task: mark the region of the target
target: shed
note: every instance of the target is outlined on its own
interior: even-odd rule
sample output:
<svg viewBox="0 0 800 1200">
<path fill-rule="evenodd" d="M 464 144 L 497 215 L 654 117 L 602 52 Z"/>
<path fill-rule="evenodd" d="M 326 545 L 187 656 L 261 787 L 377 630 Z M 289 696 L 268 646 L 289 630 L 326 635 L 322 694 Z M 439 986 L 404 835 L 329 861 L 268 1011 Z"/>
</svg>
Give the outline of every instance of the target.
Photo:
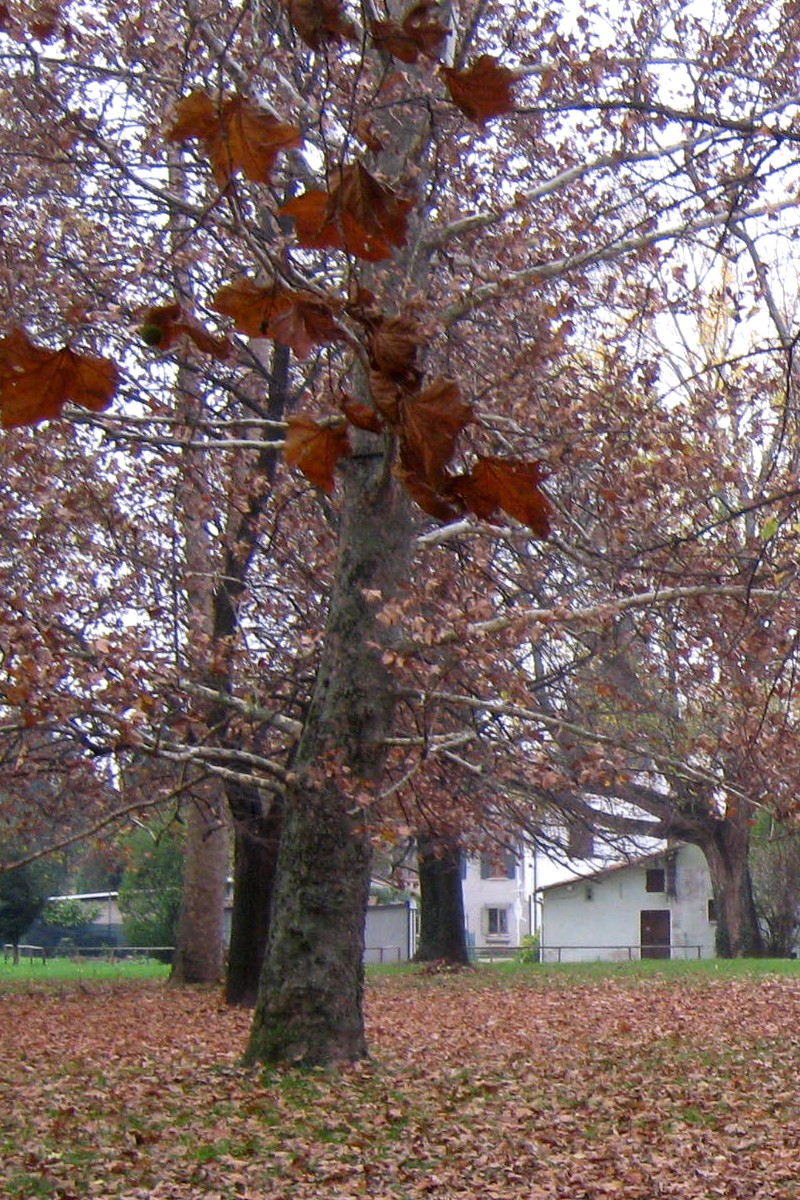
<svg viewBox="0 0 800 1200">
<path fill-rule="evenodd" d="M 701 849 L 682 842 L 655 853 L 618 864 L 542 888 L 541 961 L 628 960 L 642 958 L 714 958 L 716 925 L 710 873 Z"/>
</svg>

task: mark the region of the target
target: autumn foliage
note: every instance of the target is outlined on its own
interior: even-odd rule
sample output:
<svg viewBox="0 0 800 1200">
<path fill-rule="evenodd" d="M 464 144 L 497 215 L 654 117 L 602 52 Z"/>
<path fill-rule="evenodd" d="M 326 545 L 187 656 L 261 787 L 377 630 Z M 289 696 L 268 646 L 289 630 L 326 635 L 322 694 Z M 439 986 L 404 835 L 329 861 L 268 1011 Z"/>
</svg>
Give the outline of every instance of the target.
<svg viewBox="0 0 800 1200">
<path fill-rule="evenodd" d="M 93 411 L 102 411 L 110 405 L 119 383 L 119 371 L 109 359 L 76 352 L 69 345 L 56 350 L 38 346 L 22 330 L 16 329 L 0 341 L 0 415 L 4 427 L 30 425 L 61 416 L 65 406 L 70 402 Z"/>
</svg>

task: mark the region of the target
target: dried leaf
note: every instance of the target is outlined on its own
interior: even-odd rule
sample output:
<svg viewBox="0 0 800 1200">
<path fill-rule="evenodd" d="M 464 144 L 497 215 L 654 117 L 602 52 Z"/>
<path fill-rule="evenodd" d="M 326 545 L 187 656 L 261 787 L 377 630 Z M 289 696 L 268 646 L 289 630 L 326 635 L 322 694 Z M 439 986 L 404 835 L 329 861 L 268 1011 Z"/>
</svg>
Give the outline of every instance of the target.
<svg viewBox="0 0 800 1200">
<path fill-rule="evenodd" d="M 379 433 L 383 431 L 384 427 L 379 415 L 375 409 L 369 405 L 357 401 L 347 395 L 343 395 L 340 401 L 340 406 L 349 423 L 355 427 L 368 432 Z"/>
<path fill-rule="evenodd" d="M 343 40 L 356 40 L 356 31 L 354 26 L 344 13 L 343 0 L 283 0 L 284 7 L 295 30 L 305 43 L 314 50 L 320 50 L 323 46 Z"/>
<path fill-rule="evenodd" d="M 418 474 L 401 463 L 395 469 L 395 475 L 413 500 L 426 512 L 438 520 L 446 522 L 452 521 L 462 514 L 463 508 L 457 497 L 449 498 L 445 497 Z"/>
<path fill-rule="evenodd" d="M 213 296 L 210 307 L 216 311 L 233 319 L 236 330 L 252 338 L 266 337 L 272 319 L 290 307 L 292 293 L 281 285 L 274 283 L 263 287 L 248 277 L 234 283 L 222 286 Z"/>
<path fill-rule="evenodd" d="M 439 10 L 439 5 L 431 0 L 423 0 L 411 8 L 401 22 L 393 20 L 382 20 L 373 22 L 371 29 L 373 41 L 377 48 L 404 62 L 411 64 L 416 63 L 421 55 L 436 59 L 441 52 L 448 34 L 449 30 L 431 15 Z"/>
<path fill-rule="evenodd" d="M 499 509 L 528 527 L 540 538 L 548 538 L 550 531 L 550 502 L 539 486 L 545 476 L 541 462 L 527 462 L 489 457 L 478 459 L 470 474 L 455 477 L 448 484 L 448 494 L 459 497 L 470 511 L 482 519 L 492 520 Z"/>
<path fill-rule="evenodd" d="M 340 249 L 368 261 L 381 261 L 392 257 L 393 248 L 405 245 L 407 213 L 413 206 L 411 201 L 402 199 L 394 191 L 371 176 L 359 162 L 346 167 L 330 192 L 312 188 L 290 201 L 278 211 L 294 220 L 296 237 L 301 246 L 311 249 Z"/>
<path fill-rule="evenodd" d="M 459 433 L 474 419 L 471 405 L 461 400 L 458 385 L 451 380 L 439 379 L 416 396 L 402 399 L 399 411 L 401 457 L 402 465 L 437 489 L 444 483 L 444 470 L 452 456 Z"/>
<path fill-rule="evenodd" d="M 119 383 L 119 373 L 116 365 L 106 358 L 79 354 L 67 346 L 57 350 L 37 347 L 22 330 L 16 329 L 0 341 L 0 415 L 5 428 L 32 424 L 60 416 L 66 403 L 71 402 L 94 411 L 102 411 L 109 406 Z"/>
<path fill-rule="evenodd" d="M 203 142 L 217 182 L 224 188 L 237 169 L 254 182 L 269 182 L 278 152 L 302 145 L 302 135 L 296 126 L 279 121 L 276 117 L 241 96 L 236 96 L 224 101 L 219 108 L 205 92 L 195 91 L 178 103 L 176 121 L 166 134 L 169 139 L 179 143 L 195 139 Z"/>
<path fill-rule="evenodd" d="M 298 467 L 311 482 L 330 494 L 335 488 L 334 474 L 338 462 L 350 452 L 349 440 L 346 426 L 322 426 L 311 417 L 296 415 L 288 419 L 288 429 L 284 453 L 288 465 Z"/>
<path fill-rule="evenodd" d="M 290 290 L 278 282 L 263 287 L 248 278 L 218 289 L 212 301 L 212 308 L 233 318 L 237 330 L 251 337 L 268 337 L 293 349 L 298 358 L 305 359 L 314 347 L 348 339 L 347 335 L 336 321 L 333 304 L 324 301 L 310 292 Z"/>
<path fill-rule="evenodd" d="M 376 322 L 376 327 L 369 344 L 370 362 L 375 370 L 414 391 L 419 385 L 421 374 L 417 364 L 418 352 L 425 344 L 421 323 L 410 316 L 382 317 Z"/>
<path fill-rule="evenodd" d="M 227 340 L 214 337 L 196 319 L 186 312 L 179 303 L 149 308 L 143 318 L 140 333 L 144 341 L 149 345 L 163 351 L 167 351 L 187 337 L 200 350 L 221 361 L 228 359 L 235 351 Z"/>
<path fill-rule="evenodd" d="M 299 359 L 305 359 L 318 346 L 347 340 L 347 335 L 338 324 L 331 307 L 310 293 L 293 293 L 291 304 L 272 319 L 268 328 L 269 336 L 279 343 L 290 347 Z"/>
<path fill-rule="evenodd" d="M 490 55 L 481 55 L 469 68 L 458 70 L 441 66 L 440 71 L 444 76 L 452 101 L 466 116 L 482 125 L 494 117 L 505 115 L 514 111 L 512 88 L 517 80 L 516 73 L 500 64 L 499 60 Z"/>
</svg>

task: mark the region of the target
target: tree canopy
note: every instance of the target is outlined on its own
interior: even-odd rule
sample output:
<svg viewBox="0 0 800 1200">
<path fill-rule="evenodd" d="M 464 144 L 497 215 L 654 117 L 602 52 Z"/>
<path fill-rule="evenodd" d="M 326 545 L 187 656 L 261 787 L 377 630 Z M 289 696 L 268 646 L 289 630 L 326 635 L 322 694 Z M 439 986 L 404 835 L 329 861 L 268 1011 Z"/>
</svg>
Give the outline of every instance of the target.
<svg viewBox="0 0 800 1200">
<path fill-rule="evenodd" d="M 3 8 L 1 166 L 5 187 L 0 409 L 4 426 L 2 579 L 10 601 L 3 639 L 4 757 L 10 775 L 28 769 L 20 748 L 36 729 L 82 762 L 88 787 L 69 796 L 75 828 L 97 828 L 129 808 L 220 781 L 241 824 L 277 797 L 285 810 L 264 992 L 255 1057 L 322 1059 L 360 1054 L 358 911 L 366 901 L 370 841 L 422 834 L 500 837 L 510 820 L 533 828 L 553 808 L 589 817 L 587 796 L 614 801 L 617 823 L 635 819 L 670 837 L 701 828 L 705 846 L 742 846 L 755 807 L 794 810 L 798 488 L 792 281 L 785 266 L 797 236 L 797 16 L 791 7 L 739 1 L 712 15 L 641 2 L 624 10 L 476 0 L 379 6 L 330 0 L 242 3 L 208 14 L 189 0 L 130 8 L 109 0 L 89 13 L 66 0 L 46 17 L 24 5 Z M 303 1010 L 280 982 L 302 959 L 318 1016 L 346 993 L 354 1005 L 331 1019 L 345 1037 L 286 1030 L 287 1012 Z M 172 765 L 157 796 L 119 792 L 126 762 L 145 753 Z M 319 955 L 319 936 L 341 921 L 340 957 Z M 33 805 L 23 814 L 32 827 L 49 819 Z M 321 923 L 295 934 L 312 910 Z"/>
</svg>

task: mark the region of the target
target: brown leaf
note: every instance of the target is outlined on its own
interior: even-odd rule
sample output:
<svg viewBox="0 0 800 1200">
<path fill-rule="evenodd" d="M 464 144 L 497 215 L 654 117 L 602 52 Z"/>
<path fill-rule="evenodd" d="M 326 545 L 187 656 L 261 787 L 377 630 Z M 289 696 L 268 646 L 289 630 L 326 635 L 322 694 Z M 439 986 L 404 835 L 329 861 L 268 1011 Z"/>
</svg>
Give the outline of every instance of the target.
<svg viewBox="0 0 800 1200">
<path fill-rule="evenodd" d="M 502 66 L 498 59 L 490 55 L 481 55 L 469 68 L 457 70 L 443 66 L 439 69 L 444 76 L 453 103 L 467 116 L 481 125 L 491 119 L 514 111 L 514 103 L 511 90 L 517 79 L 515 72 Z"/>
<path fill-rule="evenodd" d="M 60 416 L 66 403 L 71 402 L 94 411 L 102 411 L 109 406 L 119 383 L 119 371 L 109 359 L 75 353 L 68 345 L 59 350 L 37 347 L 22 330 L 16 329 L 0 342 L 0 415 L 5 428 L 32 424 Z"/>
<path fill-rule="evenodd" d="M 278 282 L 263 287 L 248 278 L 218 289 L 210 306 L 217 311 L 232 317 L 237 330 L 251 337 L 268 337 L 293 349 L 298 358 L 305 359 L 315 346 L 346 340 L 347 336 L 335 320 L 334 307 L 310 292 L 290 290 Z"/>
<path fill-rule="evenodd" d="M 422 477 L 401 463 L 395 469 L 395 474 L 410 496 L 423 510 L 439 520 L 446 522 L 452 521 L 463 513 L 463 506 L 457 497 L 448 498 L 444 496 Z"/>
<path fill-rule="evenodd" d="M 377 48 L 404 62 L 411 64 L 416 63 L 421 55 L 436 59 L 441 52 L 449 30 L 430 14 L 438 11 L 439 5 L 431 0 L 423 0 L 411 8 L 401 22 L 390 20 L 374 21 L 371 27 L 373 42 Z"/>
<path fill-rule="evenodd" d="M 411 201 L 402 199 L 394 191 L 371 176 L 359 162 L 345 168 L 330 192 L 312 189 L 291 200 L 278 211 L 294 219 L 296 237 L 301 246 L 312 249 L 340 249 L 368 261 L 381 261 L 392 257 L 393 248 L 405 245 L 407 213 L 413 206 Z"/>
<path fill-rule="evenodd" d="M 425 343 L 420 322 L 409 316 L 381 317 L 370 340 L 369 349 L 371 364 L 375 370 L 393 380 L 401 383 L 414 391 L 419 385 L 420 373 L 417 363 L 418 351 Z"/>
<path fill-rule="evenodd" d="M 403 247 L 406 241 L 407 214 L 413 207 L 413 201 L 402 199 L 387 185 L 381 183 L 366 171 L 359 162 L 343 169 L 338 187 L 332 193 L 343 223 L 346 248 L 352 253 L 371 261 L 379 261 L 378 257 L 391 257 L 391 247 Z"/>
<path fill-rule="evenodd" d="M 320 50 L 324 45 L 341 41 L 342 40 L 356 40 L 356 31 L 351 21 L 345 16 L 343 0 L 283 0 L 284 7 L 297 33 L 311 49 Z"/>
<path fill-rule="evenodd" d="M 401 401 L 399 413 L 401 460 L 406 468 L 426 481 L 435 489 L 444 483 L 444 469 L 452 456 L 459 433 L 474 419 L 471 405 L 461 400 L 458 385 L 451 380 L 439 379 L 417 395 Z"/>
<path fill-rule="evenodd" d="M 289 306 L 273 318 L 268 327 L 268 333 L 276 342 L 290 347 L 299 359 L 304 359 L 318 346 L 347 340 L 347 335 L 336 322 L 332 307 L 310 293 L 292 293 L 292 300 Z"/>
<path fill-rule="evenodd" d="M 288 465 L 298 467 L 311 482 L 330 494 L 335 488 L 334 473 L 339 460 L 350 453 L 349 437 L 346 426 L 333 427 L 320 425 L 311 417 L 298 415 L 287 418 L 288 429 L 284 453 Z"/>
<path fill-rule="evenodd" d="M 289 216 L 295 223 L 295 235 L 300 245 L 309 249 L 344 249 L 344 244 L 341 229 L 332 213 L 331 194 L 321 189 L 310 189 L 300 195 L 294 197 L 278 210 L 281 215 Z"/>
<path fill-rule="evenodd" d="M 151 307 L 144 315 L 140 329 L 141 336 L 147 344 L 161 350 L 168 350 L 187 337 L 200 350 L 221 361 L 228 359 L 235 351 L 227 340 L 214 337 L 196 319 L 186 312 L 178 302 L 170 305 Z"/>
<path fill-rule="evenodd" d="M 236 96 L 224 101 L 220 108 L 205 92 L 195 91 L 178 103 L 176 121 L 166 134 L 169 139 L 178 142 L 196 139 L 204 143 L 217 182 L 224 188 L 237 169 L 254 182 L 268 183 L 279 151 L 301 146 L 302 136 L 298 127 L 283 122 L 243 97 Z"/>
<path fill-rule="evenodd" d="M 373 433 L 381 433 L 384 427 L 379 415 L 374 408 L 369 405 L 357 401 L 347 395 L 343 395 L 340 400 L 340 406 L 349 423 L 355 427 Z"/>
<path fill-rule="evenodd" d="M 265 337 L 270 324 L 275 316 L 285 311 L 291 304 L 291 293 L 281 285 L 274 283 L 263 287 L 247 277 L 234 283 L 225 285 L 213 295 L 210 308 L 233 319 L 236 330 L 252 338 Z"/>
<path fill-rule="evenodd" d="M 551 504 L 539 486 L 545 476 L 541 462 L 527 462 L 488 457 L 478 460 L 470 474 L 458 476 L 448 482 L 448 495 L 458 496 L 470 511 L 481 519 L 492 520 L 499 508 L 531 529 L 541 539 L 549 537 Z"/>
<path fill-rule="evenodd" d="M 402 384 L 379 372 L 371 371 L 369 376 L 370 390 L 375 406 L 387 424 L 394 428 L 399 424 L 400 414 L 400 404 L 406 394 L 406 390 Z"/>
</svg>

